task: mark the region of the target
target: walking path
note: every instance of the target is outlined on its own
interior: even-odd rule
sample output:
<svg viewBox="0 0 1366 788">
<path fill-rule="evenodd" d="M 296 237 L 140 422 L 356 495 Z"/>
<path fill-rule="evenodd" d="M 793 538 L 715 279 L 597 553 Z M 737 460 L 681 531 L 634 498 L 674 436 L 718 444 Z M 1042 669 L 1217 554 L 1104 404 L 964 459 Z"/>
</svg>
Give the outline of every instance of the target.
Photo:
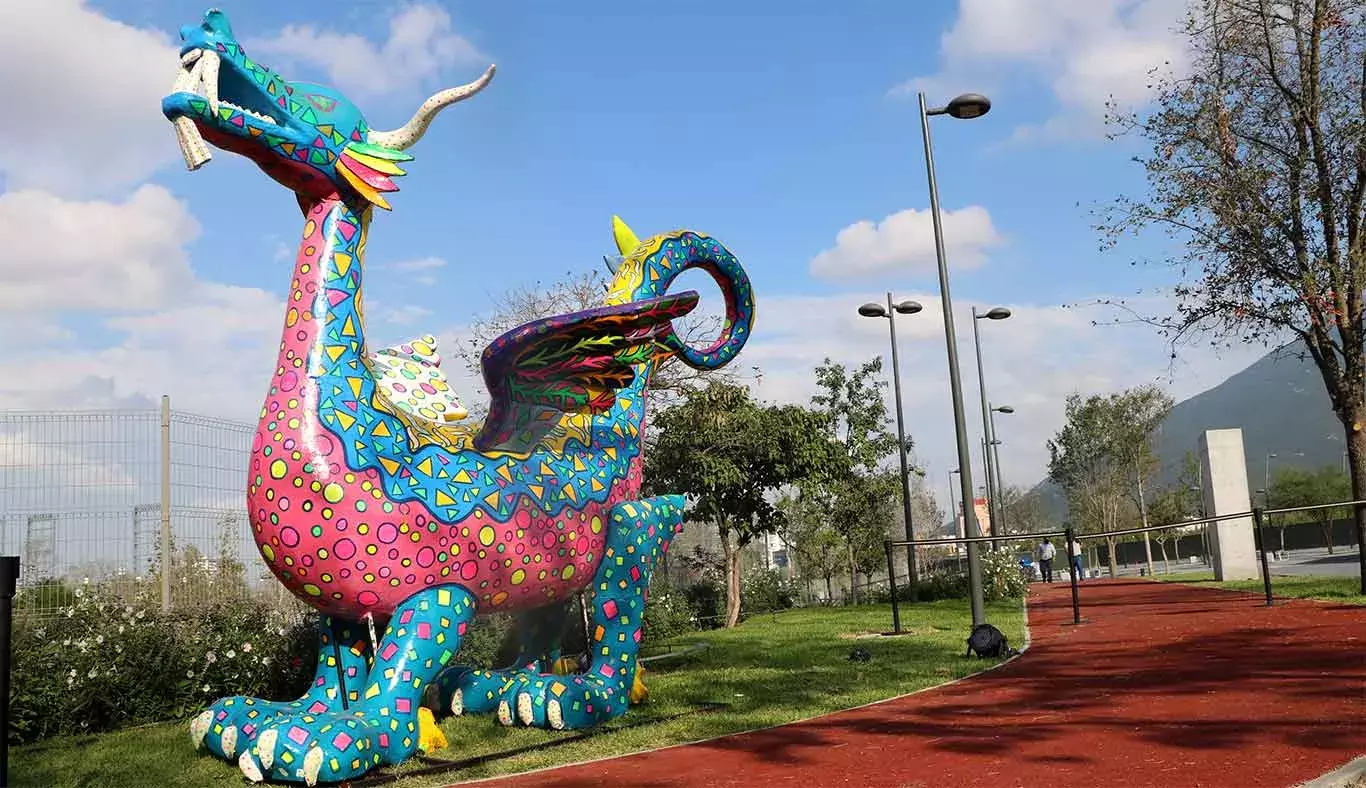
<svg viewBox="0 0 1366 788">
<path fill-rule="evenodd" d="M 1295 600 L 1267 609 L 1258 596 L 1140 580 L 1086 581 L 1081 588 L 1083 626 L 1072 627 L 1069 587 L 1033 585 L 1030 600 L 1031 648 L 1021 657 L 993 671 L 931 691 L 781 727 L 672 748 L 478 783 L 509 788 L 585 788 L 589 786 L 672 788 L 785 785 L 894 787 L 973 786 L 1277 787 L 1285 788 L 1327 772 L 1366 752 L 1366 608 Z"/>
</svg>

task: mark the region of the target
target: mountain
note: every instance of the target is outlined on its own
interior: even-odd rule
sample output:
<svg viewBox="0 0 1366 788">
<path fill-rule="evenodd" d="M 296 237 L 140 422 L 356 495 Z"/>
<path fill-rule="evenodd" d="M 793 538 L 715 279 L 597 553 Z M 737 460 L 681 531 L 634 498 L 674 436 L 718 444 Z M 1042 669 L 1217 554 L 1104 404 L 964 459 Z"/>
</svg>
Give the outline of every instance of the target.
<svg viewBox="0 0 1366 788">
<path fill-rule="evenodd" d="M 1250 491 L 1263 488 L 1269 453 L 1278 455 L 1270 461 L 1270 474 L 1283 467 L 1317 468 L 1326 465 L 1342 466 L 1345 443 L 1341 426 L 1334 415 L 1320 374 L 1302 344 L 1297 342 L 1273 351 L 1215 387 L 1176 404 L 1160 426 L 1153 445 L 1161 466 L 1156 486 L 1171 484 L 1179 474 L 1185 452 L 1198 453 L 1200 436 L 1207 429 L 1242 428 Z M 1030 492 L 1040 497 L 1051 516 L 1065 517 L 1067 507 L 1064 492 L 1046 478 Z"/>
</svg>

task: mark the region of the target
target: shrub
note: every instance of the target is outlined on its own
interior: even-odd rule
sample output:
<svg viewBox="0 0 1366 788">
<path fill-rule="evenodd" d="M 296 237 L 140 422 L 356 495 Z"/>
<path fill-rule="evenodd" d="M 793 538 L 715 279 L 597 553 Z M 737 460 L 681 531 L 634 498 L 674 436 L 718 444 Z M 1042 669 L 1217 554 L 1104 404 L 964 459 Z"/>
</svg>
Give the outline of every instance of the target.
<svg viewBox="0 0 1366 788">
<path fill-rule="evenodd" d="M 995 601 L 1023 597 L 1027 588 L 1027 581 L 1021 572 L 1016 551 L 1007 549 L 993 551 L 989 550 L 982 553 L 981 563 L 984 600 Z"/>
<path fill-rule="evenodd" d="M 273 698 L 297 698 L 306 687 L 316 664 L 314 618 L 289 617 L 259 601 L 228 601 L 212 607 L 168 614 L 141 603 L 132 604 L 87 584 L 74 589 L 72 603 L 49 621 L 20 615 L 14 627 L 10 730 L 11 741 L 24 742 L 57 734 L 110 730 L 122 726 L 189 716 L 223 695 L 248 694 Z"/>
<path fill-rule="evenodd" d="M 697 628 L 697 620 L 693 609 L 685 595 L 679 591 L 665 578 L 661 576 L 653 580 L 644 613 L 644 639 L 648 642 L 660 642 Z"/>
<path fill-rule="evenodd" d="M 136 587 L 83 584 L 73 587 L 54 580 L 43 585 L 40 600 L 28 588 L 15 598 L 9 741 L 23 743 L 55 735 L 106 731 L 133 725 L 191 717 L 222 696 L 247 695 L 282 701 L 298 698 L 305 692 L 317 666 L 317 613 L 283 612 L 267 601 L 230 598 L 216 604 L 162 613 L 156 584 L 138 583 Z M 644 615 L 645 637 L 661 641 L 697 627 L 696 600 L 703 600 L 709 615 L 720 615 L 719 589 L 700 583 L 693 596 L 677 591 L 662 576 L 655 582 Z M 512 659 L 514 617 L 497 613 L 471 622 L 455 661 L 479 667 L 502 667 Z M 565 654 L 584 650 L 581 614 L 576 601 L 565 620 Z M 52 599 L 69 600 L 54 617 L 41 618 L 33 614 L 39 604 Z"/>
<path fill-rule="evenodd" d="M 780 569 L 762 569 L 749 572 L 742 579 L 742 598 L 744 609 L 748 614 L 784 610 L 795 606 L 799 592 L 797 585 L 786 578 Z"/>
<path fill-rule="evenodd" d="M 721 627 L 724 623 L 725 591 L 721 583 L 709 578 L 705 578 L 690 583 L 681 590 L 698 629 L 713 629 Z"/>
</svg>

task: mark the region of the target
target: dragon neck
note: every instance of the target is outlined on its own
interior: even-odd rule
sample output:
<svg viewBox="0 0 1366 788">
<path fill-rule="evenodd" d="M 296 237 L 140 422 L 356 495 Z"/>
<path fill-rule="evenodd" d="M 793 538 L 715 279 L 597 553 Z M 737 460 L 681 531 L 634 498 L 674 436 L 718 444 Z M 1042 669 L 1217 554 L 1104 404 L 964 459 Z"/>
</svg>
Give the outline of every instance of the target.
<svg viewBox="0 0 1366 788">
<path fill-rule="evenodd" d="M 313 398 L 305 413 L 316 413 L 320 378 L 338 375 L 338 364 L 356 364 L 349 377 L 370 376 L 363 362 L 366 343 L 361 309 L 362 265 L 371 208 L 356 209 L 342 200 L 326 199 L 311 204 L 306 210 L 306 220 L 295 262 L 272 392 L 299 392 L 306 399 Z M 277 430 L 287 432 L 311 430 L 314 425 L 277 425 Z M 346 391 L 356 401 L 349 403 L 353 410 L 360 405 L 358 392 Z M 272 414 L 262 412 L 262 419 L 270 419 Z"/>
</svg>

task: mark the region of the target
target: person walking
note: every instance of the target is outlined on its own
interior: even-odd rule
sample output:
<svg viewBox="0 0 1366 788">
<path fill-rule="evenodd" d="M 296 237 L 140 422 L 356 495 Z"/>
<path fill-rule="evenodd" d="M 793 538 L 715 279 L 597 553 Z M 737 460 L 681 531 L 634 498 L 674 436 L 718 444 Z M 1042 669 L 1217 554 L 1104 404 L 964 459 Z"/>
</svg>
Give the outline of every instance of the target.
<svg viewBox="0 0 1366 788">
<path fill-rule="evenodd" d="M 1042 543 L 1038 548 L 1039 559 L 1043 582 L 1048 583 L 1053 583 L 1052 562 L 1056 554 L 1056 549 L 1051 543 L 1050 539 L 1045 538 Z"/>
</svg>

